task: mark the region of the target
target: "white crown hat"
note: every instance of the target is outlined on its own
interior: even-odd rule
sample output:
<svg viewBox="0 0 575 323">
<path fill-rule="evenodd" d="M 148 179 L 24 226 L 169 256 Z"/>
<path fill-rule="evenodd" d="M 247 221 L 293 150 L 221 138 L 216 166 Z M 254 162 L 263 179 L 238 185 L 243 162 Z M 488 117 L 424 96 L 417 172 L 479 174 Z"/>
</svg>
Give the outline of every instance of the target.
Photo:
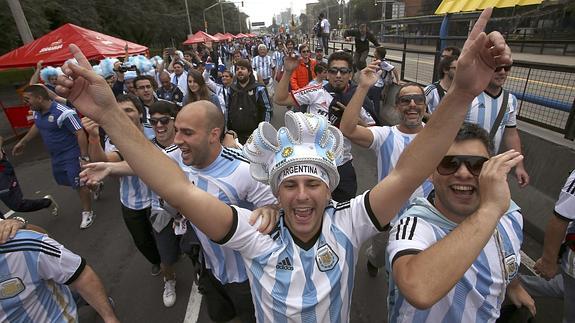
<svg viewBox="0 0 575 323">
<path fill-rule="evenodd" d="M 343 137 L 340 131 L 329 123 L 326 118 L 313 114 L 288 111 L 285 115 L 285 126 L 277 130 L 269 122 L 261 122 L 258 127 L 249 138 L 243 148 L 244 154 L 250 161 L 250 171 L 253 178 L 271 186 L 273 193 L 277 196 L 280 175 L 284 170 L 297 165 L 311 165 L 318 166 L 325 172 L 319 172 L 327 175 L 328 179 L 322 178 L 328 185 L 332 192 L 339 184 L 339 175 L 337 170 L 336 161 L 341 158 Z"/>
</svg>

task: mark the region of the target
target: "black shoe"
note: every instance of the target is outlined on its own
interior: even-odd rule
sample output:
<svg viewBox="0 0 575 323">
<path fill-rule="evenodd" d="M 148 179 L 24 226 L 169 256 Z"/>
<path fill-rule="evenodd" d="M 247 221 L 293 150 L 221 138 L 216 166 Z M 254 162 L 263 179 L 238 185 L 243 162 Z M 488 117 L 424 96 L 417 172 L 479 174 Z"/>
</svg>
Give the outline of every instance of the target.
<svg viewBox="0 0 575 323">
<path fill-rule="evenodd" d="M 379 268 L 375 266 L 368 260 L 367 263 L 367 268 L 368 274 L 372 277 L 376 277 L 378 274 Z"/>
</svg>

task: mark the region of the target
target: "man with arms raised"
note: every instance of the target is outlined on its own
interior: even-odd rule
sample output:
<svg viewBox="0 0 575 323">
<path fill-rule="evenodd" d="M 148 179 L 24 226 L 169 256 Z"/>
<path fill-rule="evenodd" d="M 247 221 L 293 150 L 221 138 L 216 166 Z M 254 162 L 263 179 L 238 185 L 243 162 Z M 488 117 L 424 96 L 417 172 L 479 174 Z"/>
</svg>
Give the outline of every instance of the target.
<svg viewBox="0 0 575 323">
<path fill-rule="evenodd" d="M 73 45 L 69 48 L 81 65 L 66 65 L 63 72 L 71 78 L 60 77 L 58 90 L 67 97 L 84 113 L 101 123 L 133 169 L 161 196 L 213 240 L 240 251 L 250 275 L 257 320 L 262 321 L 305 321 L 312 317 L 319 321 L 349 319 L 354 268 L 359 248 L 364 241 L 384 228 L 412 193 L 427 177 L 446 152 L 465 116 L 465 107 L 486 86 L 495 66 L 511 61 L 509 49 L 501 35 L 496 32 L 486 36 L 482 31 L 491 13 L 489 8 L 479 18 L 466 44 L 464 53 L 459 60 L 465 61 L 453 86 L 457 95 L 448 94 L 442 102 L 436 116 L 407 149 L 394 170 L 372 190 L 347 202 L 341 203 L 330 202 L 330 190 L 336 187 L 339 179 L 334 161 L 341 152 L 341 133 L 329 125 L 324 117 L 287 112 L 286 128 L 281 128 L 278 134 L 269 123 L 261 123 L 244 150 L 252 161 L 252 176 L 261 181 L 269 182 L 283 209 L 276 234 L 262 236 L 246 222 L 249 211 L 229 206 L 192 185 L 178 167 L 153 147 L 117 108 L 112 95 L 104 80 L 91 71 L 89 64 L 79 48 Z M 376 78 L 375 73 L 365 73 L 362 77 Z M 155 171 L 159 166 L 163 171 L 161 175 Z"/>
</svg>

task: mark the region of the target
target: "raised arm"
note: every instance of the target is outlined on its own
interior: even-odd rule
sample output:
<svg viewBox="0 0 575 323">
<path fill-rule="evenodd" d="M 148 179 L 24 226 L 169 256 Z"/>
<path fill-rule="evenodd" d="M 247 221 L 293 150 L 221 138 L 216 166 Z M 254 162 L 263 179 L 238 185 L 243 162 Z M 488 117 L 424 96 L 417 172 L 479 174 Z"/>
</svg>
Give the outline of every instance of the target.
<svg viewBox="0 0 575 323">
<path fill-rule="evenodd" d="M 39 81 L 40 72 L 42 68 L 43 60 L 41 60 L 37 62 L 36 68 L 29 82 L 29 85 L 33 85 L 38 83 Z"/>
<path fill-rule="evenodd" d="M 295 106 L 297 105 L 293 98 L 290 94 L 289 90 L 289 86 L 290 82 L 293 72 L 299 63 L 298 58 L 291 53 L 284 55 L 284 72 L 280 81 L 276 87 L 274 97 L 274 102 L 279 105 L 290 106 Z"/>
<path fill-rule="evenodd" d="M 466 41 L 458 61 L 458 68 L 452 85 L 429 122 L 402 154 L 394 170 L 370 192 L 370 200 L 374 213 L 382 225 L 387 225 L 415 190 L 433 171 L 450 146 L 467 113 L 467 108 L 474 98 L 486 88 L 496 66 L 509 64 L 512 60 L 510 50 L 501 34 L 497 32 L 493 32 L 487 35 L 483 32 L 493 9 L 489 8 L 484 10 L 474 26 Z"/>
<path fill-rule="evenodd" d="M 209 194 L 200 190 L 193 185 L 179 167 L 152 144 L 118 107 L 111 90 L 103 78 L 93 72 L 85 56 L 76 45 L 70 45 L 70 50 L 80 65 L 64 64 L 63 71 L 69 77 L 61 76 L 58 80 L 58 91 L 72 102 L 82 113 L 100 124 L 105 130 L 137 175 L 155 192 L 177 209 L 210 238 L 217 241 L 222 239 L 229 233 L 233 223 L 232 209 L 228 206 Z"/>
<path fill-rule="evenodd" d="M 365 69 L 360 72 L 360 78 L 358 86 L 352 98 L 345 109 L 341 120 L 339 129 L 341 130 L 342 134 L 354 143 L 366 148 L 370 147 L 374 140 L 373 133 L 367 128 L 359 124 L 359 118 L 362 107 L 362 105 L 370 87 L 376 82 L 378 77 L 376 71 L 379 61 L 374 61 L 368 65 Z"/>
</svg>

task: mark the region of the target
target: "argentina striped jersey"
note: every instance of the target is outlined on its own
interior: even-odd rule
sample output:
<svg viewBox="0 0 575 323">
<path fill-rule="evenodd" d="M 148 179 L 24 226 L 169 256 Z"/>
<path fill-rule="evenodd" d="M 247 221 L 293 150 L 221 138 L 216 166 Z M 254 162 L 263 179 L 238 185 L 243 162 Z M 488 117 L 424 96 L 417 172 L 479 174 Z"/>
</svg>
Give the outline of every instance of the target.
<svg viewBox="0 0 575 323">
<path fill-rule="evenodd" d="M 269 235 L 262 235 L 248 224 L 249 210 L 234 208 L 234 222 L 230 231 L 222 243 L 226 246 L 237 250 L 241 253 L 247 268 L 258 322 L 348 322 L 355 270 L 359 249 L 364 241 L 378 233 L 380 228 L 369 204 L 369 194 L 367 192 L 349 201 L 341 203 L 331 202 L 324 211 L 321 231 L 312 246 L 305 247 L 293 237 L 281 216 L 276 231 Z"/>
<path fill-rule="evenodd" d="M 367 128 L 372 132 L 374 139 L 369 149 L 374 150 L 376 152 L 378 163 L 378 182 L 382 180 L 394 169 L 402 153 L 415 138 L 416 134 L 406 134 L 400 131 L 397 126 L 390 127 L 386 126 L 381 127 L 377 126 Z M 410 199 L 411 200 L 417 197 L 427 197 L 432 190 L 433 186 L 430 180 L 426 179 L 421 186 L 418 187 L 411 196 Z"/>
<path fill-rule="evenodd" d="M 503 102 L 503 90 L 498 96 L 494 97 L 484 91 L 475 98 L 472 102 L 465 119 L 466 122 L 476 123 L 483 128 L 489 133 L 496 120 L 499 111 Z M 496 154 L 499 150 L 503 135 L 506 127 L 516 127 L 517 98 L 513 94 L 509 93 L 508 101 L 505 113 L 493 140 L 495 151 Z"/>
<path fill-rule="evenodd" d="M 84 271 L 85 263 L 81 257 L 71 252 L 59 243 L 44 234 L 28 230 L 19 230 L 14 238 L 0 245 L 0 311 L 0 322 L 74 322 L 78 321 L 76 304 L 69 289 L 66 285 L 71 283 Z"/>
<path fill-rule="evenodd" d="M 249 163 L 242 155 L 241 151 L 224 147 L 215 161 L 204 169 L 198 169 L 184 165 L 179 148 L 166 152 L 169 156 L 177 162 L 187 175 L 189 180 L 199 188 L 209 193 L 228 205 L 236 205 L 250 210 L 266 205 L 273 204 L 277 202 L 268 185 L 263 184 L 254 180 L 249 171 Z M 240 254 L 232 249 L 224 247 L 219 244 L 215 243 L 202 232 L 192 225 L 201 243 L 206 267 L 210 269 L 215 277 L 223 284 L 246 281 L 248 278 L 245 267 Z"/>
<path fill-rule="evenodd" d="M 571 241 L 575 240 L 575 170 L 570 173 L 570 174 L 561 191 L 559 198 L 554 207 L 555 215 L 565 220 L 570 221 L 567 231 L 567 239 Z M 561 262 L 563 271 L 575 279 L 575 252 L 570 248 L 566 248 L 566 252 L 563 254 Z"/>
<path fill-rule="evenodd" d="M 252 60 L 252 67 L 257 73 L 257 74 L 261 75 L 262 79 L 268 79 L 272 77 L 272 69 L 275 68 L 275 64 L 271 57 L 266 55 L 266 56 L 261 57 L 263 56 L 257 55 L 259 56 L 255 56 Z"/>
<path fill-rule="evenodd" d="M 141 210 L 151 206 L 151 191 L 147 185 L 137 176 L 122 176 L 119 178 L 120 182 L 120 201 L 124 206 L 133 210 Z M 111 142 L 109 137 L 106 137 L 105 144 L 105 151 L 107 152 L 118 151 L 114 144 Z"/>
<path fill-rule="evenodd" d="M 512 202 L 512 207 L 500 220 L 495 231 L 478 257 L 452 289 L 442 298 L 427 310 L 420 310 L 411 305 L 405 298 L 393 280 L 392 274 L 389 281 L 388 310 L 389 322 L 428 322 L 432 323 L 441 322 L 494 322 L 499 317 L 501 305 L 504 299 L 507 285 L 516 276 L 520 263 L 520 249 L 523 237 L 522 229 L 523 223 L 522 217 L 517 206 Z M 457 225 L 441 215 L 427 199 L 417 198 L 412 206 L 402 214 L 390 232 L 387 250 L 388 256 L 387 268 L 393 269 L 393 261 L 404 253 L 412 253 L 425 250 L 448 235 Z"/>
</svg>

